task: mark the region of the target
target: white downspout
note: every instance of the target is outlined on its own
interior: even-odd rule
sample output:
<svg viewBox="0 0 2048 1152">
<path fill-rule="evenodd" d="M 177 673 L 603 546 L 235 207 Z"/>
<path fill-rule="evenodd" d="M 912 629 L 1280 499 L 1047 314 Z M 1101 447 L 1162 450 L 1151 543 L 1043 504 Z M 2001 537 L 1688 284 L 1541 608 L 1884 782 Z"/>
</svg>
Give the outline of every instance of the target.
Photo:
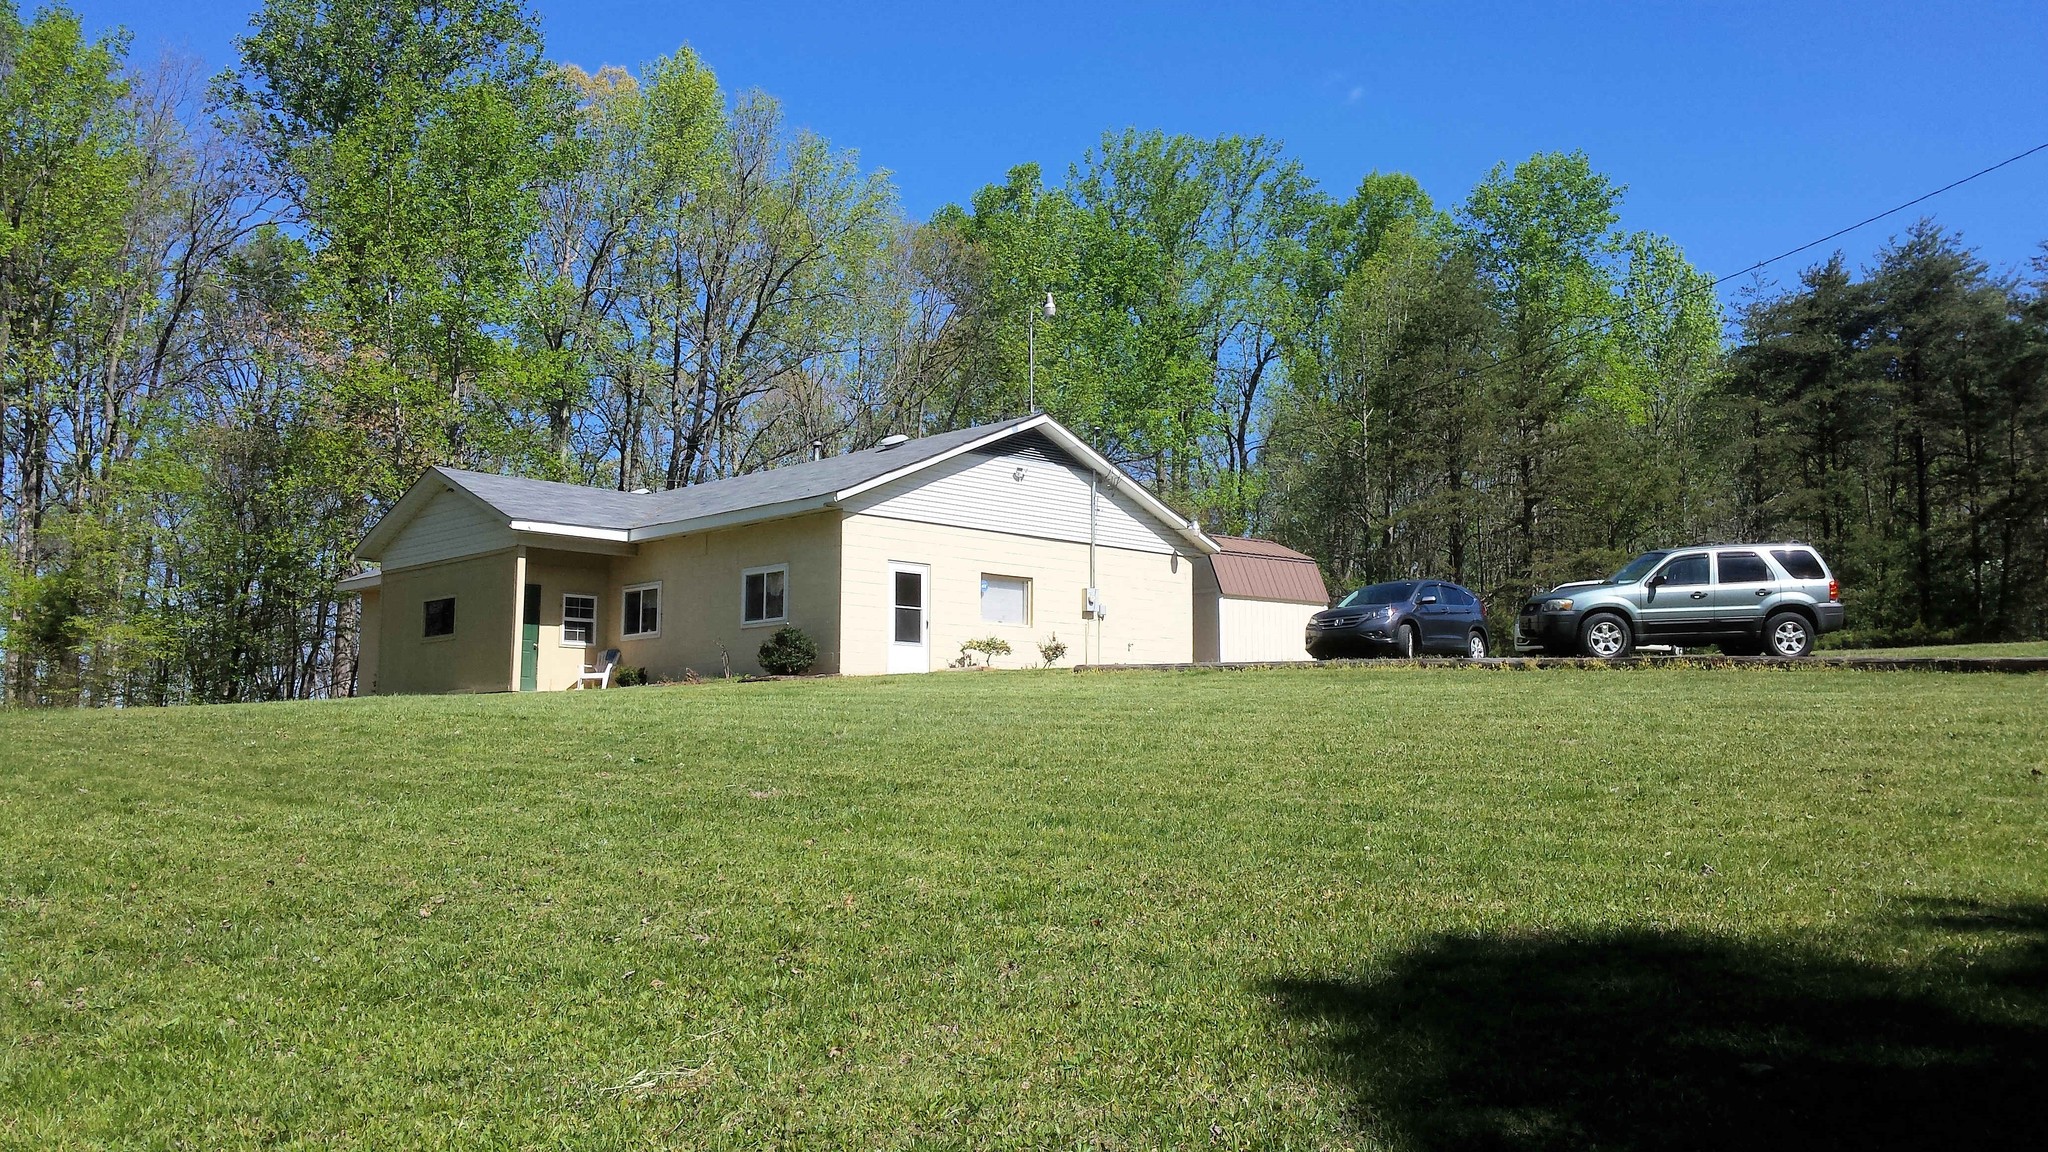
<svg viewBox="0 0 2048 1152">
<path fill-rule="evenodd" d="M 1100 604 L 1100 597 L 1097 582 L 1096 552 L 1097 544 L 1097 515 L 1099 475 L 1091 468 L 1088 568 L 1088 586 L 1086 594 L 1088 604 Z M 1091 611 L 1089 615 L 1094 628 L 1096 653 L 1094 663 L 1100 663 L 1101 627 L 1101 616 L 1099 611 Z M 1084 634 L 1084 659 L 1086 654 Z"/>
</svg>

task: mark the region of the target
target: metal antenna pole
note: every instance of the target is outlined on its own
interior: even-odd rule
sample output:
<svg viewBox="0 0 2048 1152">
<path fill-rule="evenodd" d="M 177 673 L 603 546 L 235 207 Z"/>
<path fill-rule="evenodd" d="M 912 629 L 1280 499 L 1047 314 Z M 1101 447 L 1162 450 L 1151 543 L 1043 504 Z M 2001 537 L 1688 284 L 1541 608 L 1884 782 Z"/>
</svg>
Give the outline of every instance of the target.
<svg viewBox="0 0 2048 1152">
<path fill-rule="evenodd" d="M 1027 405 L 1031 414 L 1036 414 L 1035 395 L 1035 335 L 1036 305 L 1027 314 Z M 1043 312 L 1049 321 L 1056 315 L 1056 307 L 1052 293 L 1047 291 Z"/>
</svg>

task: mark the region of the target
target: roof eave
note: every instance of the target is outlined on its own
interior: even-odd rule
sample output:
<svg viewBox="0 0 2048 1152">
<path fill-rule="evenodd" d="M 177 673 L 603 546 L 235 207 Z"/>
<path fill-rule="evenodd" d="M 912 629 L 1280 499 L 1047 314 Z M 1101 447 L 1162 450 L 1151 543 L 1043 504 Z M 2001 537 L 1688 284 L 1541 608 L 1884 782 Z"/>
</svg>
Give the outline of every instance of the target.
<svg viewBox="0 0 2048 1152">
<path fill-rule="evenodd" d="M 632 528 L 625 538 L 634 543 L 791 517 L 832 507 L 838 502 L 832 494 L 784 501 L 770 504 Z"/>
<path fill-rule="evenodd" d="M 866 492 L 911 475 L 984 446 L 1038 427 L 1048 425 L 1057 426 L 1050 416 L 1041 413 L 1016 423 L 1001 427 L 940 453 L 914 461 L 899 468 L 839 490 L 831 496 L 834 503 L 840 503 Z"/>
<path fill-rule="evenodd" d="M 1221 550 L 1194 521 L 1181 517 L 1099 453 L 1047 414 L 1040 413 L 1016 423 L 993 430 L 989 434 L 837 492 L 830 501 L 836 504 L 976 449 L 1036 429 L 1044 430 L 1049 437 L 1157 519 L 1170 526 L 1200 554 L 1211 555 Z"/>
<path fill-rule="evenodd" d="M 395 537 L 435 498 L 445 492 L 457 492 L 494 517 L 505 518 L 503 513 L 464 487 L 439 467 L 430 467 L 406 491 L 366 534 L 352 554 L 354 559 L 377 561 Z"/>
<path fill-rule="evenodd" d="M 623 543 L 631 540 L 631 530 L 562 523 L 525 520 L 513 520 L 507 525 L 512 531 L 524 533 Z"/>
<path fill-rule="evenodd" d="M 1094 449 L 1057 422 L 1044 416 L 1045 426 L 1051 439 L 1089 465 L 1091 469 L 1110 481 L 1112 485 L 1159 520 L 1171 526 L 1202 555 L 1213 555 L 1221 551 L 1220 547 L 1204 533 L 1194 520 L 1182 517 Z"/>
</svg>

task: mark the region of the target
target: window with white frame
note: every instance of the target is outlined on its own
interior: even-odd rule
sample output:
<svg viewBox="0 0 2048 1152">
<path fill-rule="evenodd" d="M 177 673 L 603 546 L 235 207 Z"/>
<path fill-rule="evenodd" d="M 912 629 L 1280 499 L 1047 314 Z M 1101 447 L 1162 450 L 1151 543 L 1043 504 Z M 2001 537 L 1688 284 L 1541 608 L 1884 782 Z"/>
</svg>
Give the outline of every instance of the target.
<svg viewBox="0 0 2048 1152">
<path fill-rule="evenodd" d="M 569 594 L 563 597 L 561 641 L 564 646 L 588 646 L 595 642 L 597 598 L 593 596 Z"/>
<path fill-rule="evenodd" d="M 984 622 L 996 624 L 1029 625 L 1031 580 L 1027 579 L 983 573 L 980 585 L 981 617 Z"/>
<path fill-rule="evenodd" d="M 660 629 L 660 582 L 627 587 L 623 590 L 621 615 L 621 635 L 630 638 L 658 637 Z"/>
<path fill-rule="evenodd" d="M 742 622 L 746 625 L 777 623 L 787 621 L 787 564 L 747 569 L 743 572 L 742 605 Z"/>
</svg>

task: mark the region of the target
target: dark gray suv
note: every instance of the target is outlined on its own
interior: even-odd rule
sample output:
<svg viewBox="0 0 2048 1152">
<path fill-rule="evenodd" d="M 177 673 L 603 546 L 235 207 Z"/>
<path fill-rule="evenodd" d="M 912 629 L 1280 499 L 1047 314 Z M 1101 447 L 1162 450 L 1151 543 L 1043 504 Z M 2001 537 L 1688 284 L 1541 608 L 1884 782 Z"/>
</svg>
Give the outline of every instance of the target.
<svg viewBox="0 0 2048 1152">
<path fill-rule="evenodd" d="M 1818 635 L 1843 628 L 1845 620 L 1838 581 L 1812 547 L 1796 543 L 1694 546 L 1645 552 L 1606 580 L 1565 584 L 1530 599 L 1522 608 L 1516 627 L 1516 651 L 1582 655 L 1608 659 L 1629 655 L 1639 645 L 1716 645 L 1730 655 L 1806 656 Z"/>
</svg>

